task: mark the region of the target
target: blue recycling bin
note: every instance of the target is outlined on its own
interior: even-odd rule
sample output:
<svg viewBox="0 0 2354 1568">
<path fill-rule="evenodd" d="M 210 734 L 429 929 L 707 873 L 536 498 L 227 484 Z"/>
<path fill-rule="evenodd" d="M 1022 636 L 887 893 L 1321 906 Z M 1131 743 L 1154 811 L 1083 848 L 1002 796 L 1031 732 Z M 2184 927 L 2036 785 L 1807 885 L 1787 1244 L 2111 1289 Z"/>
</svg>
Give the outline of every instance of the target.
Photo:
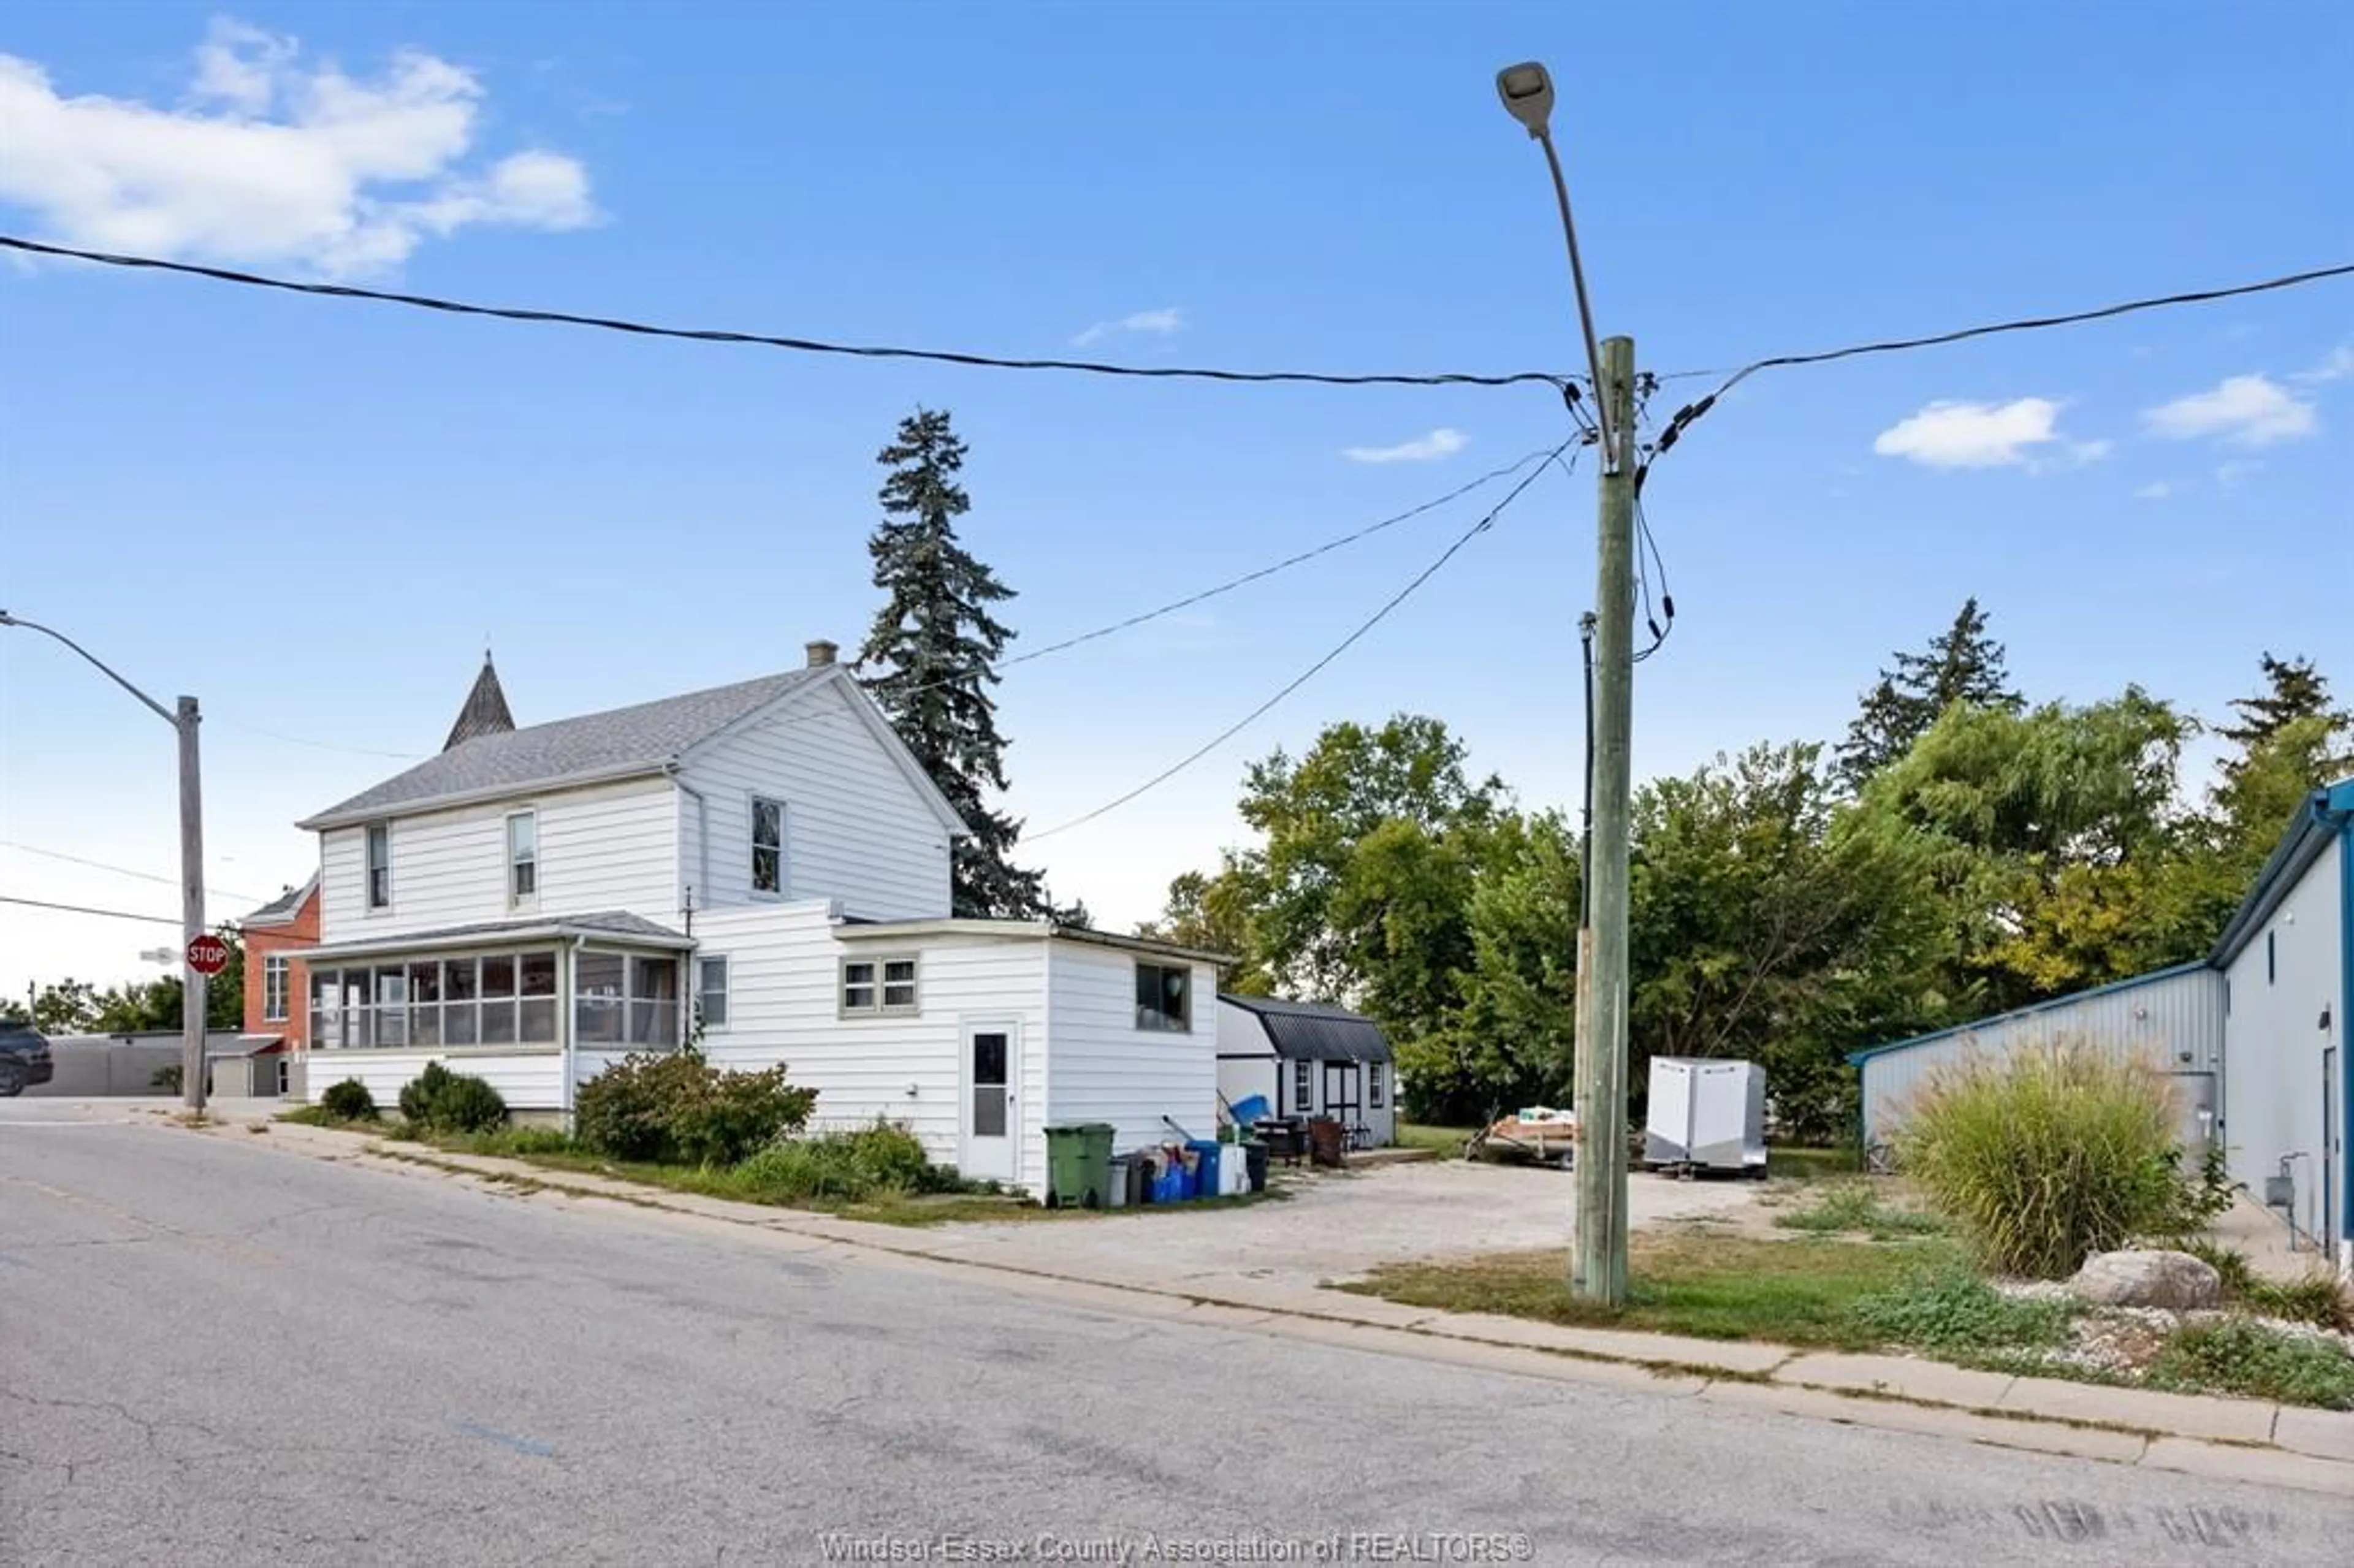
<svg viewBox="0 0 2354 1568">
<path fill-rule="evenodd" d="M 1214 1140 L 1194 1139 L 1188 1142 L 1186 1148 L 1196 1156 L 1195 1192 L 1193 1195 L 1204 1199 L 1216 1197 L 1220 1194 L 1219 1167 L 1224 1146 Z"/>
</svg>

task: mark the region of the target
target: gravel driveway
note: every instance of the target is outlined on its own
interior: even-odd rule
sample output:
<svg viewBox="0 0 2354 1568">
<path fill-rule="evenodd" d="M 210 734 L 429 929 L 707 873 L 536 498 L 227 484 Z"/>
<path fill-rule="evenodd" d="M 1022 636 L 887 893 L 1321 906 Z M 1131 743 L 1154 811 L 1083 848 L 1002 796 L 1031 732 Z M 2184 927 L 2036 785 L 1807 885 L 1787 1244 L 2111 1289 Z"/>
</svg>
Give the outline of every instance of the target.
<svg viewBox="0 0 2354 1568">
<path fill-rule="evenodd" d="M 961 1225 L 933 1233 L 938 1250 L 998 1263 L 1114 1282 L 1169 1287 L 1175 1282 L 1243 1277 L 1310 1286 L 1354 1277 L 1384 1262 L 1569 1245 L 1574 1176 L 1557 1170 L 1506 1167 L 1455 1160 L 1405 1163 L 1301 1177 L 1288 1183 L 1293 1197 L 1244 1207 L 1210 1207 L 1112 1214 L 1087 1222 Z M 1755 1201 L 1760 1184 L 1734 1180 L 1681 1181 L 1638 1171 L 1629 1177 L 1630 1225 L 1734 1210 Z"/>
</svg>

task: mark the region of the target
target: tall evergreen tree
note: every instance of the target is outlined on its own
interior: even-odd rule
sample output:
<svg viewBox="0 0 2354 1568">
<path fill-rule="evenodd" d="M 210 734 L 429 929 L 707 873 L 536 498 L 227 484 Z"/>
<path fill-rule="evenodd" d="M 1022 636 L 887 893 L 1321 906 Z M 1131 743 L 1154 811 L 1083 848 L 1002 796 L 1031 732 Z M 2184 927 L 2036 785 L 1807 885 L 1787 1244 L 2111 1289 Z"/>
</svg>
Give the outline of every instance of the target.
<svg viewBox="0 0 2354 1568">
<path fill-rule="evenodd" d="M 2218 726 L 2215 733 L 2237 746 L 2240 755 L 2225 758 L 2221 766 L 2227 787 L 2237 779 L 2252 757 L 2264 749 L 2292 726 L 2306 720 L 2317 721 L 2321 753 L 2313 759 L 2323 768 L 2345 761 L 2341 739 L 2354 736 L 2354 713 L 2331 707 L 2327 681 L 2307 657 L 2277 660 L 2266 651 L 2260 658 L 2265 689 L 2253 696 L 2236 699 L 2231 704 L 2237 722 Z"/>
<path fill-rule="evenodd" d="M 985 804 L 984 791 L 1006 789 L 994 703 L 987 689 L 999 680 L 992 667 L 1014 635 L 990 609 L 1015 595 L 957 538 L 956 521 L 970 510 L 970 498 L 957 479 L 968 452 L 947 411 L 920 409 L 900 423 L 896 440 L 876 457 L 888 471 L 878 495 L 885 514 L 869 541 L 875 586 L 886 596 L 857 658 L 867 689 L 971 832 L 956 845 L 953 867 L 953 912 L 961 917 L 1030 918 L 1050 914 L 1041 873 L 1018 869 L 1009 860 L 1022 824 Z"/>
<path fill-rule="evenodd" d="M 1882 669 L 1876 683 L 1865 694 L 1847 737 L 1836 749 L 1839 772 L 1850 789 L 1860 789 L 1865 781 L 1904 754 L 1956 702 L 2016 714 L 2023 705 L 2023 698 L 2009 685 L 2004 647 L 1987 633 L 1988 617 L 1974 597 L 1966 600 L 1949 628 L 1932 640 L 1925 652 L 1896 652 L 1894 669 Z"/>
</svg>

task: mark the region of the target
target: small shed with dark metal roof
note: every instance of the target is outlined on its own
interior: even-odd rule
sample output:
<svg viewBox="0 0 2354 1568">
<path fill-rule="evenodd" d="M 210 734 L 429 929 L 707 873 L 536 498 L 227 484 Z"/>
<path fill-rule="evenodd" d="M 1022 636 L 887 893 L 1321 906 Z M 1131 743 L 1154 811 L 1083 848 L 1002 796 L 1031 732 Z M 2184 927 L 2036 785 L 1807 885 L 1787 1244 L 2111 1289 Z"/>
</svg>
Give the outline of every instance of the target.
<svg viewBox="0 0 2354 1568">
<path fill-rule="evenodd" d="M 1265 1115 L 1280 1118 L 1331 1117 L 1342 1124 L 1352 1148 L 1384 1147 L 1395 1141 L 1394 1053 L 1379 1025 L 1364 1015 L 1333 1005 L 1224 993 L 1218 997 L 1217 1045 L 1220 1094 L 1230 1107 L 1240 1108 L 1255 1098 L 1265 1101 Z"/>
</svg>

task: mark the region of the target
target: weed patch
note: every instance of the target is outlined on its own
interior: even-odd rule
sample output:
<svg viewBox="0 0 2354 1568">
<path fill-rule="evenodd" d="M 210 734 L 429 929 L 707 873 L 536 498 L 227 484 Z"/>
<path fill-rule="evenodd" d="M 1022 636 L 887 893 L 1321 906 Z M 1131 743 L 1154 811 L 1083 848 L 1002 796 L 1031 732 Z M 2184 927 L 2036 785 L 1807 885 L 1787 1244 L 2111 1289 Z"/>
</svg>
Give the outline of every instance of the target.
<svg viewBox="0 0 2354 1568">
<path fill-rule="evenodd" d="M 2243 1319 L 2228 1318 L 2185 1327 L 2174 1335 L 2144 1374 L 2148 1386 L 2192 1392 L 2219 1392 L 2340 1410 L 2354 1409 L 2354 1356 L 2335 1341 L 2290 1333 Z"/>
</svg>

